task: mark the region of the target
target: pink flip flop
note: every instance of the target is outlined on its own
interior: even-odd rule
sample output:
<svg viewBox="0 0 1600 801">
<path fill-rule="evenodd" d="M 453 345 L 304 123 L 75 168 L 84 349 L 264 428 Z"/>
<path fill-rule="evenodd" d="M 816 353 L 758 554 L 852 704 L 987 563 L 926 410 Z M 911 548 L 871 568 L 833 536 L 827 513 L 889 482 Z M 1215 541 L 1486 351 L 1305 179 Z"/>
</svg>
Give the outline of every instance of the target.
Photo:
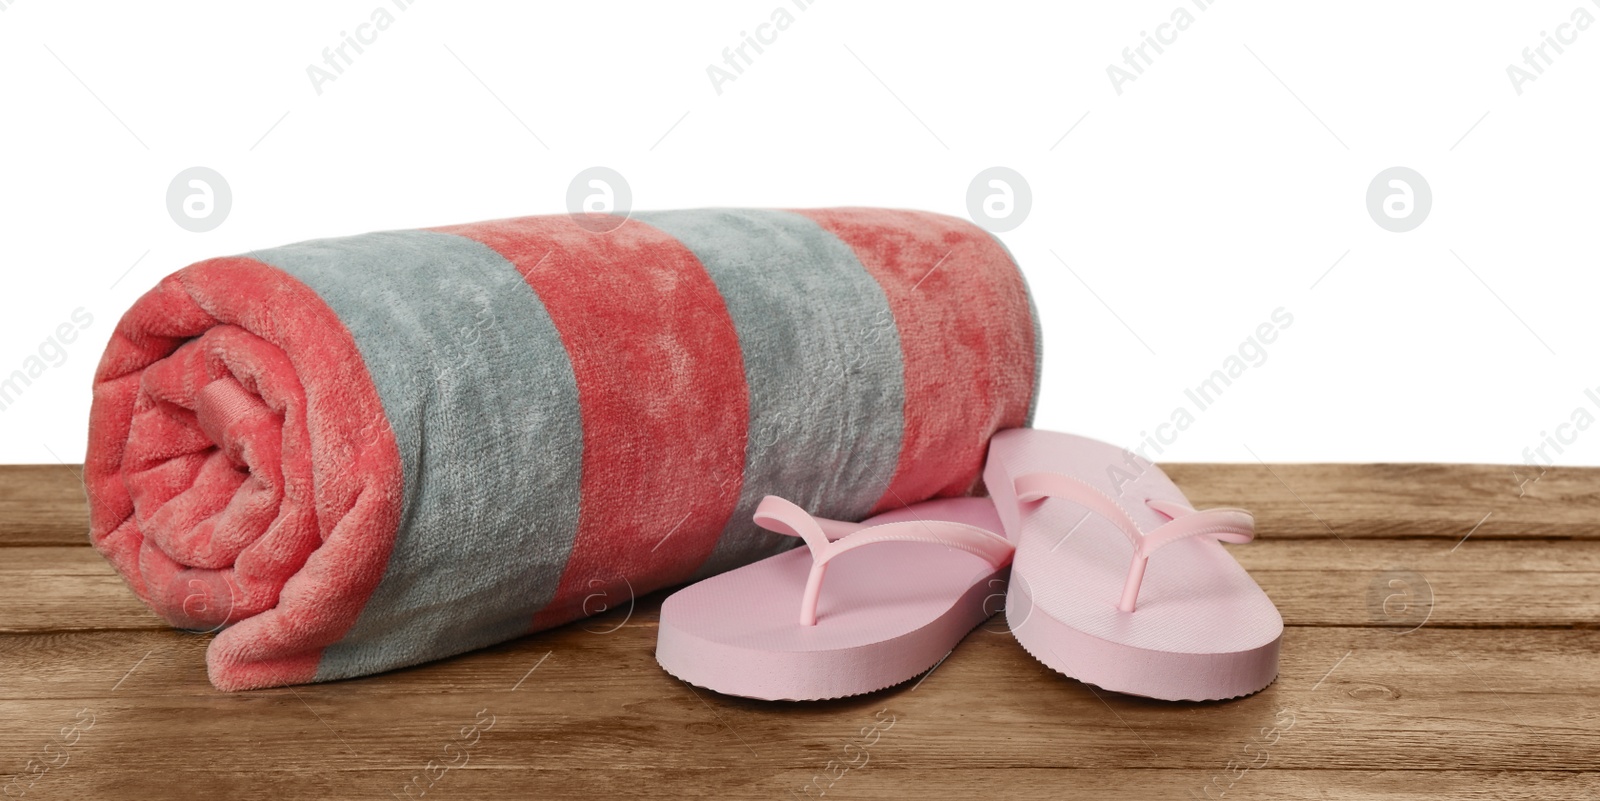
<svg viewBox="0 0 1600 801">
<path fill-rule="evenodd" d="M 690 585 L 669 597 L 662 605 L 656 658 L 665 671 L 689 683 L 725 694 L 769 700 L 817 700 L 863 694 L 904 682 L 933 667 L 1000 605 L 985 601 L 1002 590 L 1013 548 L 1005 538 L 994 505 L 985 497 L 933 500 L 874 517 L 860 524 L 816 518 L 786 500 L 768 495 L 756 510 L 755 521 L 765 529 L 801 538 L 807 545 Z"/>
<path fill-rule="evenodd" d="M 1238 508 L 1196 511 L 1169 478 L 1151 462 L 1114 446 L 1082 437 L 1028 429 L 1012 429 L 992 437 L 984 480 L 1016 551 L 1005 611 L 1014 636 L 1033 657 L 1062 674 L 1112 691 L 1167 700 L 1217 700 L 1255 693 L 1276 679 L 1283 622 L 1270 599 L 1218 541 L 1245 543 L 1254 537 L 1253 517 Z"/>
</svg>

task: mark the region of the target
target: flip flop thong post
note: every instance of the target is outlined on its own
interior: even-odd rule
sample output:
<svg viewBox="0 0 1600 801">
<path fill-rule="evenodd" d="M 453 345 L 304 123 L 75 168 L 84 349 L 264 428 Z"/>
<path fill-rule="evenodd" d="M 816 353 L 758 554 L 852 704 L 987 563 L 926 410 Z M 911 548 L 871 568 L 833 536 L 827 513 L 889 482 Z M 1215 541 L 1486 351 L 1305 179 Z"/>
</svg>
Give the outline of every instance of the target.
<svg viewBox="0 0 1600 801">
<path fill-rule="evenodd" d="M 1167 700 L 1217 700 L 1255 693 L 1276 679 L 1283 623 L 1275 605 L 1219 542 L 1245 543 L 1255 536 L 1251 514 L 1234 508 L 1196 511 L 1170 479 L 1152 463 L 1118 447 L 1083 437 L 1028 429 L 1003 430 L 992 438 L 984 478 L 1008 535 L 1017 547 L 1005 609 L 1014 636 L 1035 659 L 1068 676 L 1112 691 Z"/>
<path fill-rule="evenodd" d="M 801 538 L 807 545 L 702 581 L 674 593 L 662 606 L 656 657 L 663 669 L 686 682 L 726 694 L 769 700 L 817 700 L 863 694 L 904 682 L 935 666 L 970 631 L 995 611 L 1014 548 L 1003 536 L 994 505 L 986 497 L 930 500 L 855 524 L 813 517 L 791 502 L 769 495 L 758 507 L 754 518 L 763 528 Z"/>
</svg>

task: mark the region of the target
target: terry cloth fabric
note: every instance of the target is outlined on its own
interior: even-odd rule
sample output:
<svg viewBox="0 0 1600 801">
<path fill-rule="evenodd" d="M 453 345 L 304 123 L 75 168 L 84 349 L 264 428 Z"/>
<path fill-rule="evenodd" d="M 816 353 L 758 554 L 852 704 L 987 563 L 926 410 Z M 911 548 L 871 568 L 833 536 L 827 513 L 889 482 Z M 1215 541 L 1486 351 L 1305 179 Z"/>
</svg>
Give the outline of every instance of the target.
<svg viewBox="0 0 1600 801">
<path fill-rule="evenodd" d="M 197 263 L 165 278 L 122 317 L 96 373 L 85 478 L 91 506 L 91 540 L 141 598 L 175 627 L 217 632 L 206 655 L 211 682 L 225 691 L 355 677 L 457 654 L 595 613 L 623 598 L 730 569 L 794 545 L 752 523 L 754 507 L 768 493 L 791 499 L 815 515 L 851 520 L 925 499 L 974 492 L 990 434 L 1029 423 L 1037 382 L 1039 332 L 1021 273 L 999 242 L 968 222 L 923 212 L 868 209 L 702 210 L 640 214 L 601 234 L 562 215 L 314 241 Z"/>
</svg>

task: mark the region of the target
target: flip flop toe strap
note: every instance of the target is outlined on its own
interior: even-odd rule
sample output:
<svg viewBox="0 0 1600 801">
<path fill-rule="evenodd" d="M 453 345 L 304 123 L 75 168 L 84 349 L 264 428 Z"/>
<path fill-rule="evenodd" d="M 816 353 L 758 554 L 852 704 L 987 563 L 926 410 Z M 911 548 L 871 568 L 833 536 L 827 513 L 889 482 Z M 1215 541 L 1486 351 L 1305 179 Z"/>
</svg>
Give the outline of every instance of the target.
<svg viewBox="0 0 1600 801">
<path fill-rule="evenodd" d="M 776 496 L 766 496 L 758 506 L 753 520 L 761 527 L 774 532 L 801 538 L 810 550 L 813 560 L 800 610 L 800 626 L 816 626 L 818 601 L 822 582 L 828 563 L 842 554 L 864 546 L 885 542 L 915 542 L 942 546 L 971 553 L 997 568 L 1009 564 L 1014 548 L 1005 538 L 976 526 L 946 521 L 911 520 L 868 526 L 812 516 L 799 506 Z"/>
<path fill-rule="evenodd" d="M 1249 543 L 1254 538 L 1254 519 L 1249 511 L 1233 508 L 1219 508 L 1200 511 L 1181 503 L 1148 498 L 1143 503 L 1169 520 L 1147 532 L 1141 529 L 1132 515 L 1120 501 L 1084 481 L 1058 473 L 1042 472 L 1022 475 L 1015 480 L 1014 487 L 1019 501 L 1026 503 L 1053 497 L 1068 499 L 1112 522 L 1132 543 L 1134 551 L 1118 608 L 1125 612 L 1134 612 L 1148 558 L 1157 550 L 1173 542 L 1197 536 L 1233 543 Z"/>
</svg>

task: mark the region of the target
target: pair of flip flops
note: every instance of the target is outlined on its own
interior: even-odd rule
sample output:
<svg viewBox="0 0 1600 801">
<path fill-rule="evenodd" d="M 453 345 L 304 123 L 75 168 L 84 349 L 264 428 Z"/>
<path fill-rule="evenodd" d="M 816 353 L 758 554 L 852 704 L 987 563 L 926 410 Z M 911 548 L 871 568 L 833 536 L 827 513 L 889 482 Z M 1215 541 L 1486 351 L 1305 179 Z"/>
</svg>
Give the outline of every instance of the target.
<svg viewBox="0 0 1600 801">
<path fill-rule="evenodd" d="M 771 700 L 819 700 L 867 693 L 907 681 L 934 666 L 996 609 L 992 599 L 1004 587 L 1006 617 L 1013 635 L 1032 656 L 1057 672 L 1104 689 L 1166 700 L 1217 700 L 1251 694 L 1276 678 L 1283 620 L 1269 598 L 1219 543 L 1248 543 L 1254 536 L 1253 517 L 1241 509 L 1196 510 L 1157 466 L 1122 449 L 1083 437 L 1019 428 L 993 437 L 983 478 L 991 497 L 942 499 L 913 505 L 855 524 L 813 517 L 791 502 L 770 495 L 758 507 L 754 520 L 769 530 L 800 538 L 805 546 L 696 583 L 668 597 L 661 610 L 657 660 L 672 676 L 724 694 Z"/>
</svg>

